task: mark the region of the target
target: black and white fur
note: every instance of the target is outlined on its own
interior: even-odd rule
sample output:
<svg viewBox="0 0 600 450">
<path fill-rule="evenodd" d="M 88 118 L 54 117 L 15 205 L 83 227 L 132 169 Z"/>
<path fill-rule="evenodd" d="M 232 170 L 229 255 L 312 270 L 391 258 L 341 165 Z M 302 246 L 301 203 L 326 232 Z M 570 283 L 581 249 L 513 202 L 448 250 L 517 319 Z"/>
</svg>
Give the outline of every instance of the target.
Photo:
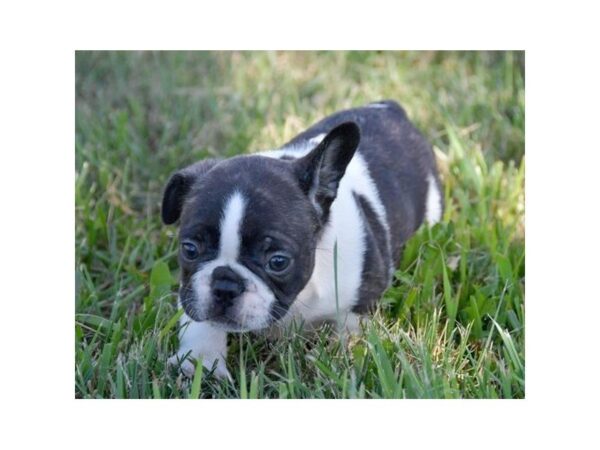
<svg viewBox="0 0 600 450">
<path fill-rule="evenodd" d="M 173 364 L 179 363 L 185 374 L 193 373 L 194 366 L 187 357 L 199 359 L 219 376 L 229 376 L 225 363 L 228 332 L 268 329 L 295 320 L 302 320 L 306 324 L 334 321 L 351 330 L 356 328 L 359 315 L 371 310 L 391 281 L 405 242 L 424 221 L 432 224 L 440 220 L 443 209 L 442 193 L 433 153 L 429 144 L 407 118 L 403 109 L 394 101 L 383 101 L 333 114 L 306 130 L 280 149 L 222 160 L 204 160 L 173 174 L 165 190 L 162 211 L 163 222 L 170 224 L 180 220 L 180 252 L 181 280 L 179 297 L 184 313 L 181 320 L 180 349 L 169 361 Z M 336 303 L 334 247 L 337 243 L 338 290 Z M 273 271 L 287 264 L 283 272 Z"/>
</svg>

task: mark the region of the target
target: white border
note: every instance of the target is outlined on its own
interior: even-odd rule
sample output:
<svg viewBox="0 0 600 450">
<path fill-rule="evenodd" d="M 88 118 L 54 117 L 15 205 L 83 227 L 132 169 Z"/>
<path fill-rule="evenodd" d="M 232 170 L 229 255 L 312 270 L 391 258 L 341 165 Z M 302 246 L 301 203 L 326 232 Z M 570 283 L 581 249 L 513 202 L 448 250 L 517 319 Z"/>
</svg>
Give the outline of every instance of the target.
<svg viewBox="0 0 600 450">
<path fill-rule="evenodd" d="M 472 1 L 395 3 L 376 0 L 368 2 L 266 2 L 258 0 L 250 2 L 67 2 L 14 2 L 2 7 L 2 67 L 0 71 L 2 95 L 2 231 L 3 323 L 0 328 L 4 365 L 2 377 L 3 440 L 24 447 L 58 444 L 66 449 L 76 445 L 88 448 L 163 448 L 182 445 L 241 447 L 294 446 L 382 448 L 389 445 L 450 448 L 590 447 L 599 440 L 594 432 L 598 395 L 597 328 L 599 298 L 594 283 L 598 267 L 598 216 L 593 198 L 598 191 L 598 97 L 597 16 L 585 2 L 486 2 Z M 73 401 L 73 297 L 74 49 L 136 48 L 177 49 L 274 49 L 380 49 L 493 48 L 527 49 L 527 373 L 525 401 L 456 401 L 234 402 Z"/>
</svg>

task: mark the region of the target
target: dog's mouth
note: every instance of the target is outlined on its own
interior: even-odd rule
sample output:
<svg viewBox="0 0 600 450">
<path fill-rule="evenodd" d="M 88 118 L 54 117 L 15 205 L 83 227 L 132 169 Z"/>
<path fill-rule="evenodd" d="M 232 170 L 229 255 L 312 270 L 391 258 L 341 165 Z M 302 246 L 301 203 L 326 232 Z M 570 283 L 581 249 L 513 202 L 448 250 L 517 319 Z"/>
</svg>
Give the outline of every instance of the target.
<svg viewBox="0 0 600 450">
<path fill-rule="evenodd" d="M 208 319 L 211 323 L 215 324 L 221 328 L 225 329 L 226 331 L 235 332 L 253 331 L 255 328 L 250 328 L 239 322 L 235 319 L 230 317 L 226 314 L 221 315 L 212 317 L 213 318 Z"/>
<path fill-rule="evenodd" d="M 186 298 L 180 297 L 181 306 L 189 317 L 196 322 L 208 322 L 226 331 L 233 332 L 255 331 L 266 328 L 278 319 L 272 315 L 266 318 L 246 317 L 237 313 L 235 307 L 224 308 L 213 304 L 207 308 L 200 308 L 198 302 L 191 296 Z"/>
<path fill-rule="evenodd" d="M 192 308 L 183 308 L 188 316 L 195 321 L 200 322 L 210 322 L 228 330 L 229 331 L 247 331 L 244 326 L 235 319 L 226 313 L 212 314 L 203 314 L 195 308 L 191 307 Z"/>
</svg>

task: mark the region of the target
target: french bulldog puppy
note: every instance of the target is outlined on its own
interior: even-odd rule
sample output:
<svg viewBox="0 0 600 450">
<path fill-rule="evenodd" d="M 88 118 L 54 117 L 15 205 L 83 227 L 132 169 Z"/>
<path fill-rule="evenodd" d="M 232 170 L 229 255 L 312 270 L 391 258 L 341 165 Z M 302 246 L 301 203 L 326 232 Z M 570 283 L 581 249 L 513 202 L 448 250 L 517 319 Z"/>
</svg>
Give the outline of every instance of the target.
<svg viewBox="0 0 600 450">
<path fill-rule="evenodd" d="M 443 210 L 442 191 L 432 149 L 395 101 L 382 101 L 332 114 L 297 136 L 279 149 L 221 160 L 209 159 L 198 162 L 173 174 L 164 191 L 162 218 L 165 224 L 179 223 L 179 262 L 181 270 L 179 301 L 184 311 L 180 324 L 180 349 L 169 360 L 169 364 L 178 365 L 188 377 L 194 373 L 193 359 L 199 359 L 219 377 L 230 377 L 226 365 L 227 333 L 268 329 L 295 320 L 308 324 L 332 321 L 352 331 L 357 328 L 359 316 L 371 310 L 391 282 L 405 243 L 424 221 L 432 224 L 440 220 Z"/>
</svg>

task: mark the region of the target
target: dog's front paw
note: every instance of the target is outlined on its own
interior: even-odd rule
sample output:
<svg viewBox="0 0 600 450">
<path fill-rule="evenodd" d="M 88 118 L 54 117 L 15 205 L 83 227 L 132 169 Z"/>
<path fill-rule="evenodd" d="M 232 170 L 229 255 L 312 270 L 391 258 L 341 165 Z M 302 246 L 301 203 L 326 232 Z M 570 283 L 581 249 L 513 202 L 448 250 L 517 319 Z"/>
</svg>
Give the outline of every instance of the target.
<svg viewBox="0 0 600 450">
<path fill-rule="evenodd" d="M 193 378 L 195 371 L 195 366 L 193 362 L 189 358 L 179 354 L 175 354 L 168 358 L 167 363 L 169 367 L 179 368 L 184 376 L 188 378 Z"/>
<path fill-rule="evenodd" d="M 230 382 L 233 382 L 233 379 L 231 375 L 226 366 L 225 362 L 222 360 L 218 360 L 217 364 L 214 371 L 214 375 L 218 378 L 221 379 L 226 379 Z"/>
<path fill-rule="evenodd" d="M 195 364 L 192 362 L 192 358 L 185 354 L 177 353 L 168 358 L 167 363 L 169 367 L 179 368 L 184 376 L 188 378 L 193 378 L 196 368 Z M 226 379 L 230 381 L 233 381 L 231 376 L 226 366 L 226 364 L 223 358 L 218 357 L 216 358 L 207 358 L 202 360 L 203 365 L 207 370 L 211 370 L 215 367 L 213 374 L 220 379 Z"/>
</svg>

